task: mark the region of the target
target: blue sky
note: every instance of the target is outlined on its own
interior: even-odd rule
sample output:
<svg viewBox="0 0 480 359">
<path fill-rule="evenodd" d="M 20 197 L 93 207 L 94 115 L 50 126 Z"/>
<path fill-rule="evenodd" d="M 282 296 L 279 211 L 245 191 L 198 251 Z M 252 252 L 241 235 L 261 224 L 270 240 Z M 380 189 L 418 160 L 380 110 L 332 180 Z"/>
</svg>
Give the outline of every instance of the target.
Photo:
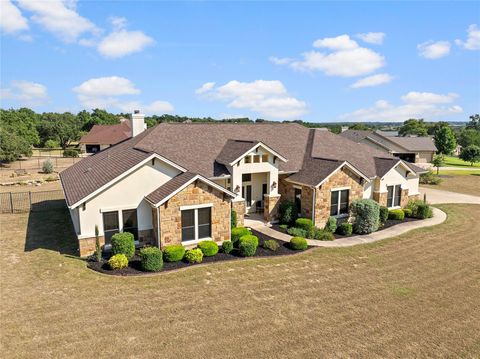
<svg viewBox="0 0 480 359">
<path fill-rule="evenodd" d="M 461 121 L 480 111 L 480 2 L 251 2 L 59 1 L 1 0 L 1 84 L 2 108 L 27 106 L 39 111 L 73 111 L 102 107 L 113 112 L 129 112 L 137 108 L 149 114 L 169 113 L 182 115 L 219 118 L 244 116 L 274 120 L 295 119 L 316 122 L 349 121 L 403 121 L 412 116 L 434 121 L 441 120 Z"/>
</svg>

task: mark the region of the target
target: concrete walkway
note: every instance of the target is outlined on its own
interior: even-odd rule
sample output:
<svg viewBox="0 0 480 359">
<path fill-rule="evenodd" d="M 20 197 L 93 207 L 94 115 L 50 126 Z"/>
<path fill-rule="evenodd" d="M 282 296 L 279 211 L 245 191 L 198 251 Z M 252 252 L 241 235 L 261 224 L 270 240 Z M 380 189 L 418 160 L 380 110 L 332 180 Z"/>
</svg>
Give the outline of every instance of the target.
<svg viewBox="0 0 480 359">
<path fill-rule="evenodd" d="M 422 199 L 424 194 L 426 194 L 427 202 L 431 204 L 448 203 L 459 203 L 476 204 L 480 204 L 480 196 L 477 196 L 452 192 L 430 188 L 424 187 L 420 187 L 420 192 L 422 195 Z M 480 195 L 480 188 L 479 193 Z"/>
<path fill-rule="evenodd" d="M 444 212 L 436 208 L 432 208 L 434 216 L 431 218 L 420 221 L 406 222 L 394 226 L 368 235 L 357 235 L 345 238 L 337 239 L 333 241 L 323 241 L 307 239 L 307 243 L 311 246 L 324 247 L 347 247 L 359 244 L 371 243 L 388 238 L 400 235 L 414 229 L 427 227 L 437 225 L 442 223 L 446 220 L 447 216 Z M 249 226 L 253 229 L 273 238 L 289 242 L 292 236 L 273 229 L 271 227 L 260 221 L 246 221 L 245 226 Z"/>
</svg>

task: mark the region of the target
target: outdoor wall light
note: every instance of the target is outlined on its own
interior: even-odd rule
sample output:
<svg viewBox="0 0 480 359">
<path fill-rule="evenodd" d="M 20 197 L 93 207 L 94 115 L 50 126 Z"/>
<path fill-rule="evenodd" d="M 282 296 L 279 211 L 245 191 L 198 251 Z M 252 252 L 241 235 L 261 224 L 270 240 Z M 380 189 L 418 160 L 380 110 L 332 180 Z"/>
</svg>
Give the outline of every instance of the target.
<svg viewBox="0 0 480 359">
<path fill-rule="evenodd" d="M 234 192 L 238 193 L 239 191 L 240 193 L 240 187 L 238 184 L 235 188 Z"/>
<path fill-rule="evenodd" d="M 273 182 L 271 187 L 273 188 L 271 189 L 275 189 L 277 187 L 277 183 L 275 181 Z"/>
</svg>

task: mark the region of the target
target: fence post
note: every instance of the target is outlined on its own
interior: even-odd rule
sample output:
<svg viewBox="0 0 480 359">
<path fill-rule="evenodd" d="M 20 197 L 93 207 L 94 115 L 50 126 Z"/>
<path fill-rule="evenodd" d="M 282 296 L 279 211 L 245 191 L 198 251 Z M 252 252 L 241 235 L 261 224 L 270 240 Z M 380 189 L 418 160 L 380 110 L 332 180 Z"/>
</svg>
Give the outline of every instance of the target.
<svg viewBox="0 0 480 359">
<path fill-rule="evenodd" d="M 32 195 L 30 190 L 29 192 L 29 211 L 33 210 L 32 209 Z"/>
<path fill-rule="evenodd" d="M 11 212 L 11 213 L 15 212 L 13 210 L 13 205 L 12 192 L 10 192 L 10 198 Z"/>
</svg>

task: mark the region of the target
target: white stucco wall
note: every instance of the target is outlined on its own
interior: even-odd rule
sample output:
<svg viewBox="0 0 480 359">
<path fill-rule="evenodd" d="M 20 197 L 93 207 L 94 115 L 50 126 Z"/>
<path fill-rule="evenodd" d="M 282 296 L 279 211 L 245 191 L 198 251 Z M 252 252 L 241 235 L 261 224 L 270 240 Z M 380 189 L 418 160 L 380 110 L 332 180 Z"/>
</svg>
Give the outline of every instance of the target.
<svg viewBox="0 0 480 359">
<path fill-rule="evenodd" d="M 138 229 L 141 230 L 152 228 L 152 222 L 151 207 L 144 199 L 145 196 L 175 176 L 180 173 L 180 171 L 156 158 L 154 166 L 150 160 L 137 170 L 86 202 L 84 211 L 82 204 L 78 208 L 80 223 L 80 231 L 79 238 L 88 238 L 94 236 L 95 225 L 98 225 L 100 234 L 103 235 L 103 212 L 119 210 L 119 216 L 120 228 L 123 224 L 121 210 L 137 208 Z"/>
<path fill-rule="evenodd" d="M 379 184 L 379 192 L 383 193 L 387 191 L 387 186 L 400 184 L 402 189 L 409 189 L 409 195 L 413 195 L 418 194 L 419 181 L 419 177 L 411 173 L 410 172 L 407 179 L 406 174 L 407 170 L 401 166 L 397 166 L 389 171 L 382 179 Z"/>
<path fill-rule="evenodd" d="M 373 182 L 367 182 L 364 184 L 364 188 L 363 197 L 365 199 L 372 199 L 373 197 L 373 192 L 372 190 Z"/>
<path fill-rule="evenodd" d="M 78 235 L 80 232 L 79 212 L 79 211 L 78 207 L 74 209 L 70 209 L 70 214 L 74 228 L 76 234 Z"/>
</svg>

